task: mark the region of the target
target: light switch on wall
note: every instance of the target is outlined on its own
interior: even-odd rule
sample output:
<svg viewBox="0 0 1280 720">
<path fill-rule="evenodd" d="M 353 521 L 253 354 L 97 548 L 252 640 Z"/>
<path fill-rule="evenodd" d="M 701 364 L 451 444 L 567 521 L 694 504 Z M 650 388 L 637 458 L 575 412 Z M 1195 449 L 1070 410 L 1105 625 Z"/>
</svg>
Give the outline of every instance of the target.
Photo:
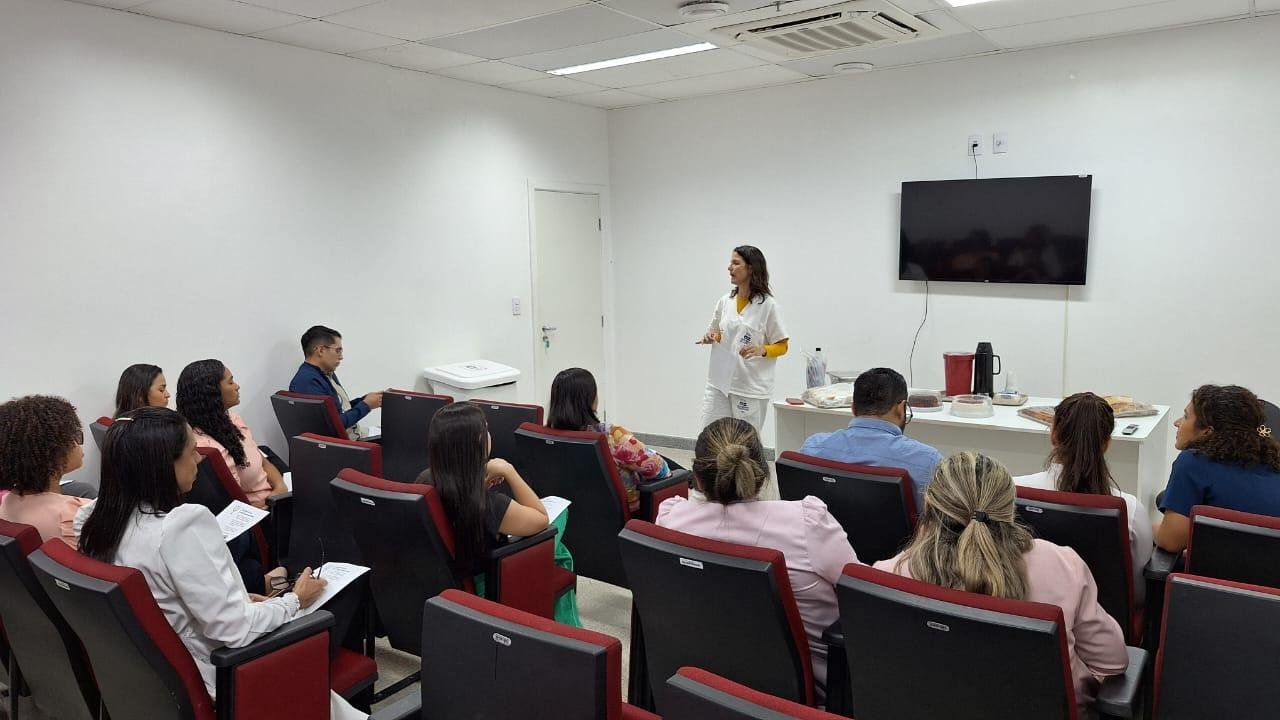
<svg viewBox="0 0 1280 720">
<path fill-rule="evenodd" d="M 993 154 L 1000 154 L 1008 152 L 1008 141 L 1007 134 L 1002 132 L 994 133 L 992 146 Z"/>
<path fill-rule="evenodd" d="M 521 297 L 511 297 L 511 312 L 513 316 L 519 316 L 521 313 Z"/>
</svg>

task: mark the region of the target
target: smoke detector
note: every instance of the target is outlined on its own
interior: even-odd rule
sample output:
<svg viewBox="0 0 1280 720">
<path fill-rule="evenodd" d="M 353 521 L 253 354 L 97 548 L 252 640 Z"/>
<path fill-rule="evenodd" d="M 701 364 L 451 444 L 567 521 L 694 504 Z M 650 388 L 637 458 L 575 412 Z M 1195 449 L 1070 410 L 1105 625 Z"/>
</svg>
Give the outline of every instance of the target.
<svg viewBox="0 0 1280 720">
<path fill-rule="evenodd" d="M 849 74 L 865 72 L 874 69 L 874 64 L 866 62 L 847 62 L 835 65 L 832 69 L 834 73 L 843 74 Z"/>
<path fill-rule="evenodd" d="M 723 16 L 727 14 L 730 8 L 729 3 L 719 0 L 694 0 L 680 6 L 678 12 L 681 17 L 688 20 L 699 20 Z"/>
</svg>

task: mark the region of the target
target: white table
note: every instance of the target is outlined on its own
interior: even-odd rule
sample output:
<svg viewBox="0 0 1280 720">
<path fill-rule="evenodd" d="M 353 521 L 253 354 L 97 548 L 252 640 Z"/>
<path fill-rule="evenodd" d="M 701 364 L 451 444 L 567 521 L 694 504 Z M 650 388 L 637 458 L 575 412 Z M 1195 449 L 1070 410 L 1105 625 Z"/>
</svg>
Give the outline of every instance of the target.
<svg viewBox="0 0 1280 720">
<path fill-rule="evenodd" d="M 995 405 L 993 417 L 976 419 L 951 415 L 950 402 L 944 402 L 941 410 L 933 412 L 916 412 L 905 434 L 934 447 L 945 455 L 964 450 L 977 450 L 1002 462 L 1015 476 L 1043 471 L 1050 448 L 1048 427 L 1017 414 L 1018 407 Z M 1165 454 L 1168 446 L 1168 406 L 1156 406 L 1157 415 L 1116 419 L 1116 428 L 1107 456 L 1108 464 L 1116 481 L 1123 490 L 1135 494 L 1154 513 L 1154 495 L 1165 487 L 1169 470 Z M 776 448 L 779 453 L 786 450 L 798 451 L 807 437 L 815 433 L 844 429 L 853 418 L 850 409 L 825 409 L 807 405 L 798 406 L 778 401 L 773 403 Z M 1056 406 L 1060 398 L 1031 397 L 1023 407 Z M 1120 431 L 1132 423 L 1139 427 L 1133 435 L 1123 436 Z"/>
</svg>

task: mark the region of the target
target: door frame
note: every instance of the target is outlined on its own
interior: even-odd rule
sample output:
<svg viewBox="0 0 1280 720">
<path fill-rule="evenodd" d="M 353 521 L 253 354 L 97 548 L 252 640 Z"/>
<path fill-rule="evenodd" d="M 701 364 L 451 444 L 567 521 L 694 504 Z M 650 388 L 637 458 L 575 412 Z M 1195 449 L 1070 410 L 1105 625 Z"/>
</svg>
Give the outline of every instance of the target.
<svg viewBox="0 0 1280 720">
<path fill-rule="evenodd" d="M 600 271 L 602 310 L 604 316 L 602 338 L 602 377 L 598 379 L 598 385 L 604 387 L 602 399 L 606 416 L 615 407 L 617 395 L 614 380 L 615 355 L 614 350 L 616 345 L 613 319 L 616 315 L 613 268 L 613 251 L 609 194 L 607 185 L 531 179 L 527 180 L 529 231 L 530 295 L 528 318 L 533 364 L 532 386 L 536 404 L 546 406 L 550 388 L 539 388 L 538 369 L 541 336 L 537 323 L 538 286 L 536 192 L 543 191 L 593 195 L 597 196 L 600 218 Z"/>
</svg>

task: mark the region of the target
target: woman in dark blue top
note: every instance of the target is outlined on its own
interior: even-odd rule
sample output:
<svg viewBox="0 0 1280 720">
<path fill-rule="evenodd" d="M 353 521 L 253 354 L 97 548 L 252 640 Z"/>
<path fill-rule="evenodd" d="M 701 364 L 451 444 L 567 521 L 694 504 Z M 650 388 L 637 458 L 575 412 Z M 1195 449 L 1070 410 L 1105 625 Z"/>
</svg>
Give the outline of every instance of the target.
<svg viewBox="0 0 1280 720">
<path fill-rule="evenodd" d="M 1245 512 L 1280 517 L 1280 444 L 1266 424 L 1262 404 L 1252 392 L 1240 386 L 1205 385 L 1196 389 L 1181 418 L 1176 421 L 1175 447 L 1182 451 L 1175 460 L 1161 507 L 1165 517 L 1155 532 L 1155 543 L 1169 552 L 1179 552 L 1188 546 L 1191 531 L 1190 514 L 1194 505 L 1209 505 Z"/>
</svg>

